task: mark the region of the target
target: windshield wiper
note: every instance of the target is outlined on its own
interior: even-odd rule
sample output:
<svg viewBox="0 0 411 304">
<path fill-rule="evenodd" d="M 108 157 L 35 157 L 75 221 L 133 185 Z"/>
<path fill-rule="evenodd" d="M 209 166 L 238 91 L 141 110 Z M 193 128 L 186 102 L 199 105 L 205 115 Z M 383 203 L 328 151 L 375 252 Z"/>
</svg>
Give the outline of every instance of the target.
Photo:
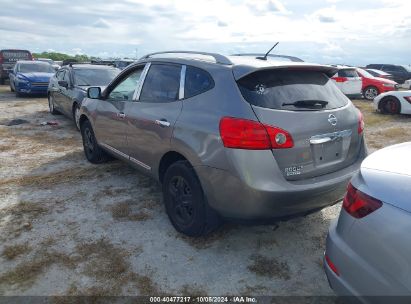
<svg viewBox="0 0 411 304">
<path fill-rule="evenodd" d="M 328 103 L 327 101 L 319 100 L 301 100 L 291 103 L 283 103 L 282 106 L 292 106 L 296 107 L 313 108 L 324 108 Z"/>
</svg>

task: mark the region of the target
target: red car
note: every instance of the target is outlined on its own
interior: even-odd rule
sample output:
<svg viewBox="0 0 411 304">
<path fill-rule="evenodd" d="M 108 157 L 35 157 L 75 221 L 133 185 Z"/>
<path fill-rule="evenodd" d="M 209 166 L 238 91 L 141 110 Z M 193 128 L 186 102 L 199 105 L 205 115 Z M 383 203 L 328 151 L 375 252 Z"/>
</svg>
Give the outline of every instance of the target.
<svg viewBox="0 0 411 304">
<path fill-rule="evenodd" d="M 362 92 L 365 99 L 369 100 L 373 100 L 377 96 L 382 93 L 390 91 L 397 90 L 398 85 L 395 81 L 379 77 L 375 77 L 368 72 L 361 68 L 357 68 L 358 73 L 362 79 Z"/>
</svg>

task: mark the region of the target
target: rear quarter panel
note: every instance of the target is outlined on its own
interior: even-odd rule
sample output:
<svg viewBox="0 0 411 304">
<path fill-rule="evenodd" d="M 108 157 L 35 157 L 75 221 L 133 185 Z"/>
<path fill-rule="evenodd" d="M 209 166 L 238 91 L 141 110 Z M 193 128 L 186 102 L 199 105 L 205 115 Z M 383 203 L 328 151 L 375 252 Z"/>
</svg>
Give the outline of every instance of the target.
<svg viewBox="0 0 411 304">
<path fill-rule="evenodd" d="M 231 68 L 214 65 L 210 65 L 206 69 L 214 79 L 215 85 L 213 89 L 199 95 L 183 100 L 183 108 L 180 116 L 175 124 L 171 146 L 172 149 L 182 154 L 191 162 L 193 166 L 204 165 L 227 170 L 230 167 L 226 152 L 220 137 L 219 128 L 220 119 L 225 116 L 238 117 L 253 120 L 257 119 L 249 104 L 243 100 L 233 76 Z"/>
<path fill-rule="evenodd" d="M 397 195 L 395 189 L 389 190 L 382 184 L 376 183 L 368 175 L 366 179 L 361 172 L 352 179 L 353 186 L 365 193 L 383 201 L 383 206 L 364 218 L 355 220 L 346 239 L 354 254 L 351 258 L 358 266 L 344 270 L 349 277 L 350 285 L 354 286 L 361 295 L 411 295 L 411 233 L 411 217 L 410 213 L 387 202 L 395 203 Z M 398 183 L 397 175 L 385 175 L 385 184 L 394 185 Z M 411 190 L 403 189 L 402 195 L 411 196 Z M 408 190 L 408 195 L 403 192 Z"/>
</svg>

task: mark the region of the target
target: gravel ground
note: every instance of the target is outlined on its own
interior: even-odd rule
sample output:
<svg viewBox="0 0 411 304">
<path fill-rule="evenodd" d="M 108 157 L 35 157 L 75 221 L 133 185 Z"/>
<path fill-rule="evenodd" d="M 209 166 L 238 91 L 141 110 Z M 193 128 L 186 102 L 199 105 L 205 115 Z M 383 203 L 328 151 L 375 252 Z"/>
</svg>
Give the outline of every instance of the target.
<svg viewBox="0 0 411 304">
<path fill-rule="evenodd" d="M 66 117 L 49 115 L 46 98 L 15 98 L 7 86 L 0 86 L 0 295 L 156 295 L 160 294 L 189 295 L 332 295 L 322 268 L 322 259 L 327 231 L 330 221 L 337 217 L 340 208 L 338 204 L 308 216 L 269 226 L 244 226 L 228 224 L 206 239 L 192 239 L 181 236 L 172 227 L 164 211 L 159 185 L 118 161 L 100 165 L 92 165 L 86 161 L 82 151 L 81 136 Z M 374 112 L 369 102 L 354 101 L 365 115 L 367 140 L 371 151 L 396 142 L 409 141 L 411 132 L 410 117 L 381 115 Z M 24 119 L 29 123 L 13 126 L 5 126 L 11 119 Z M 58 120 L 59 126 L 41 126 L 40 122 Z"/>
</svg>

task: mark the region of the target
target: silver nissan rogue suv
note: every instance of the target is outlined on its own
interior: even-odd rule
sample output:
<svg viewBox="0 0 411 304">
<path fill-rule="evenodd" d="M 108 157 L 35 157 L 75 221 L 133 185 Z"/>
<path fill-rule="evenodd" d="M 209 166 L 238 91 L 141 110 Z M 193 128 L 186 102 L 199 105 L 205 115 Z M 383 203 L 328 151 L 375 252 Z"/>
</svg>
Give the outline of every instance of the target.
<svg viewBox="0 0 411 304">
<path fill-rule="evenodd" d="M 336 73 L 336 67 L 300 62 L 281 62 L 261 57 L 235 55 L 227 57 L 219 54 L 178 51 L 149 54 L 125 69 L 103 90 L 98 87 L 90 87 L 80 110 L 80 122 L 85 154 L 90 163 L 99 163 L 107 160 L 109 155 L 124 160 L 161 183 L 166 211 L 174 227 L 180 232 L 190 236 L 202 236 L 214 230 L 224 218 L 247 220 L 265 220 L 305 214 L 332 204 L 341 199 L 350 178 L 356 172 L 367 153 L 363 133 L 364 126 L 362 114 L 334 84 L 330 77 Z"/>
</svg>

